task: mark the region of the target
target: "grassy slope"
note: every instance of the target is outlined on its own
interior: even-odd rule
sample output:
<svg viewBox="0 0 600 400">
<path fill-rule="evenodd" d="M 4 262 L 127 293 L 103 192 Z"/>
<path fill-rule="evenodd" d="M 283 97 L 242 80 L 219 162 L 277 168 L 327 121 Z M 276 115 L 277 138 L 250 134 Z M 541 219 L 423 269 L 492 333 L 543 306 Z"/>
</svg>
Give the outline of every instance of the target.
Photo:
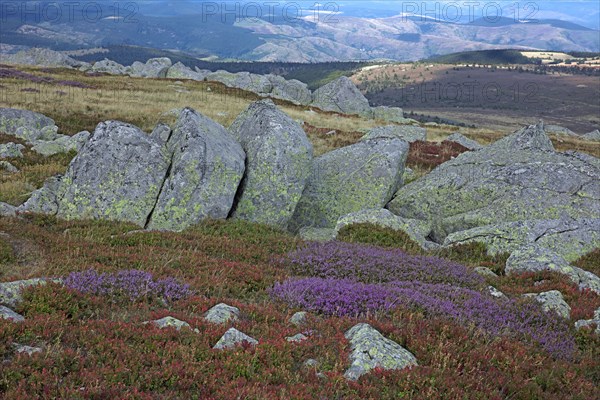
<svg viewBox="0 0 600 400">
<path fill-rule="evenodd" d="M 123 223 L 83 221 L 60 221 L 50 217 L 32 216 L 24 220 L 0 218 L 0 281 L 42 276 L 58 276 L 91 268 L 107 272 L 122 269 L 143 269 L 159 276 L 173 276 L 192 285 L 197 295 L 169 306 L 149 302 L 107 301 L 101 298 L 80 295 L 55 286 L 27 291 L 25 303 L 18 309 L 28 320 L 20 325 L 0 320 L 0 357 L 13 359 L 0 373 L 0 392 L 11 398 L 124 398 L 141 399 L 180 398 L 307 398 L 471 398 L 554 399 L 598 397 L 600 341 L 588 331 L 577 333 L 581 350 L 573 361 L 555 360 L 539 349 L 507 337 L 490 340 L 475 329 L 402 309 L 386 315 L 373 315 L 358 319 L 315 316 L 310 325 L 320 333 L 301 345 L 290 344 L 283 339 L 300 331 L 286 322 L 294 310 L 270 301 L 267 288 L 291 274 L 276 259 L 300 244 L 297 239 L 267 227 L 235 221 L 207 222 L 181 233 L 126 233 L 137 228 Z M 33 100 L 32 93 L 20 92 L 23 82 L 5 80 L 1 83 L 12 91 L 1 105 L 37 110 L 54 118 L 64 133 L 72 134 L 106 119 L 122 119 L 150 131 L 165 110 L 190 105 L 226 126 L 256 97 L 212 83 L 184 82 L 189 93 L 177 93 L 170 86 L 174 82 L 114 77 L 87 77 L 72 71 L 34 73 L 85 82 L 96 89 L 73 89 L 72 100 L 52 100 L 52 92 L 65 89 L 54 85 L 36 86 L 49 97 Z M 375 372 L 356 383 L 346 382 L 342 375 L 347 367 L 348 346 L 342 333 L 356 322 L 368 320 L 388 337 L 409 348 L 417 357 L 421 366 L 410 371 Z M 359 140 L 361 128 L 372 126 L 372 121 L 315 112 L 281 103 L 284 111 L 311 124 L 304 126 L 319 153 Z M 493 278 L 488 282 L 508 294 L 560 289 L 573 308 L 572 319 L 589 318 L 600 303 L 600 296 L 580 292 L 564 278 L 549 274 Z M 242 349 L 222 353 L 209 350 L 228 327 L 211 326 L 201 319 L 203 312 L 220 301 L 240 307 L 243 317 L 234 326 L 262 342 L 256 349 Z M 15 196 L 40 185 L 44 178 L 65 169 L 69 155 L 45 160 L 26 150 L 20 174 L 0 178 L 0 194 L 5 197 L 11 184 Z M 342 235 L 344 240 L 417 250 L 403 235 L 364 225 Z M 435 255 L 474 266 L 485 265 L 502 273 L 503 258 L 488 258 L 482 248 L 468 246 Z M 156 330 L 140 322 L 171 315 L 187 321 L 201 332 Z M 43 353 L 33 357 L 15 356 L 9 342 L 43 346 Z M 319 359 L 325 380 L 315 376 L 315 369 L 300 366 L 308 358 Z M 430 131 L 432 138 L 440 141 L 455 128 L 441 126 Z M 592 255 L 579 261 L 579 266 L 597 272 L 596 258 Z M 472 131 L 481 142 L 491 141 L 502 133 Z M 414 159 L 424 171 L 432 167 L 416 155 Z M 2 142 L 14 139 L 3 134 Z"/>
</svg>

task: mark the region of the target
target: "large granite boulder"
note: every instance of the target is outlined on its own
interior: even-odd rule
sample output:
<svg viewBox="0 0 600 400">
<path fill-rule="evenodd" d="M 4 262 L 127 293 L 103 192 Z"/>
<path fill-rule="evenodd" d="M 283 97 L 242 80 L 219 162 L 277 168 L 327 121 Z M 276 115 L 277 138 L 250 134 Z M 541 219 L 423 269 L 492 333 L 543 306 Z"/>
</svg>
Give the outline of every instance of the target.
<svg viewBox="0 0 600 400">
<path fill-rule="evenodd" d="M 600 246 L 600 218 L 587 218 L 575 220 L 568 218 L 545 220 L 541 219 L 499 223 L 474 228 L 449 234 L 443 242 L 445 247 L 477 241 L 486 244 L 489 252 L 493 254 L 502 253 L 511 253 L 527 245 L 536 244 L 551 249 L 562 257 L 571 262 Z"/>
<path fill-rule="evenodd" d="M 76 219 L 95 218 L 126 221 L 145 227 L 148 216 L 154 207 L 170 163 L 168 155 L 160 144 L 156 142 L 137 127 L 117 121 L 107 121 L 99 124 L 91 138 L 72 161 L 62 179 L 51 181 L 23 206 L 23 211 L 39 211 L 42 206 L 49 210 L 56 209 L 56 215 L 66 219 Z M 48 205 L 53 199 L 55 205 Z"/>
<path fill-rule="evenodd" d="M 554 272 L 565 275 L 582 289 L 589 289 L 596 293 L 600 294 L 600 278 L 592 273 L 571 265 L 560 255 L 556 253 L 554 248 L 551 249 L 535 243 L 524 246 L 512 252 L 506 262 L 505 271 L 506 275 L 521 273 L 547 271 Z"/>
<path fill-rule="evenodd" d="M 429 174 L 401 188 L 386 207 L 395 214 L 407 218 L 424 220 L 434 222 L 436 242 L 441 243 L 452 233 L 489 225 L 495 225 L 518 221 L 567 219 L 580 220 L 597 218 L 600 213 L 600 160 L 590 155 L 574 152 L 556 153 L 541 124 L 524 128 L 511 135 L 475 152 L 467 152 L 441 165 Z"/>
<path fill-rule="evenodd" d="M 385 122 L 405 123 L 410 119 L 404 118 L 403 112 L 402 108 L 396 107 L 379 106 L 372 108 L 373 119 L 387 121 Z"/>
<path fill-rule="evenodd" d="M 372 117 L 372 112 L 368 101 L 354 84 L 348 77 L 343 76 L 319 88 L 313 92 L 312 101 L 311 105 L 319 108 L 325 111 L 329 111 L 347 114 L 357 114 L 364 117 Z"/>
<path fill-rule="evenodd" d="M 79 68 L 90 64 L 88 64 L 74 59 L 59 52 L 44 48 L 33 48 L 21 51 L 14 54 L 2 54 L 2 61 L 4 63 L 50 67 Z"/>
<path fill-rule="evenodd" d="M 232 124 L 230 131 L 240 144 L 246 153 L 246 171 L 239 188 L 235 206 L 231 213 L 233 217 L 271 225 L 285 229 L 299 201 L 310 172 L 313 153 L 312 146 L 303 129 L 293 120 L 279 109 L 269 100 L 263 100 L 251 104 Z"/>
<path fill-rule="evenodd" d="M 167 72 L 166 75 L 167 78 L 176 79 L 189 79 L 199 81 L 203 81 L 208 75 L 210 71 L 196 71 L 189 68 L 180 62 L 178 62 L 170 67 Z"/>
<path fill-rule="evenodd" d="M 366 323 L 359 323 L 351 328 L 345 333 L 345 337 L 349 340 L 351 348 L 350 360 L 351 365 L 344 375 L 349 380 L 356 380 L 361 376 L 378 367 L 387 370 L 397 370 L 418 365 L 416 357 L 410 352 L 397 343 L 385 337 L 373 327 Z"/>
<path fill-rule="evenodd" d="M 273 87 L 269 95 L 269 96 L 274 98 L 286 100 L 299 105 L 307 105 L 311 103 L 312 99 L 312 94 L 306 84 L 295 79 L 287 80 L 280 76 L 271 74 L 265 75 Z"/>
<path fill-rule="evenodd" d="M 166 146 L 169 161 L 167 173 L 162 175 L 157 194 L 155 207 L 148 219 L 147 229 L 168 230 L 182 230 L 207 218 L 222 219 L 227 217 L 231 209 L 237 189 L 245 170 L 245 153 L 233 136 L 217 123 L 189 108 L 185 108 L 181 113 Z"/>
<path fill-rule="evenodd" d="M 427 141 L 427 133 L 426 129 L 418 126 L 406 125 L 388 125 L 373 128 L 366 133 L 361 139 L 362 140 L 381 138 L 396 138 L 404 140 L 410 143 L 417 141 Z"/>
<path fill-rule="evenodd" d="M 26 110 L 7 108 L 0 108 L 0 133 L 3 133 L 15 136 L 30 143 L 36 140 L 53 140 L 59 137 L 57 133 L 58 129 L 53 120 L 39 113 Z"/>
<path fill-rule="evenodd" d="M 171 60 L 165 56 L 160 58 L 154 58 L 148 59 L 145 64 L 137 61 L 132 64 L 130 68 L 129 75 L 133 77 L 156 78 L 163 78 L 167 77 L 167 73 L 172 64 Z"/>
<path fill-rule="evenodd" d="M 131 72 L 131 67 L 126 67 L 114 61 L 105 58 L 104 60 L 98 61 L 94 63 L 90 70 L 97 73 L 106 73 L 112 75 L 123 75 L 127 74 Z"/>
<path fill-rule="evenodd" d="M 339 218 L 350 213 L 371 208 L 382 208 L 401 184 L 405 163 L 409 148 L 408 143 L 399 139 L 382 138 L 362 141 L 355 144 L 332 151 L 314 159 L 310 176 L 289 226 L 290 230 L 297 232 L 301 227 L 308 226 L 327 228 L 334 228 Z"/>
<path fill-rule="evenodd" d="M 260 94 L 267 94 L 271 92 L 272 86 L 268 78 L 262 75 L 254 74 L 247 72 L 232 73 L 222 70 L 218 70 L 207 75 L 206 78 L 209 81 L 215 81 L 220 82 L 229 87 L 237 88 Z"/>
</svg>

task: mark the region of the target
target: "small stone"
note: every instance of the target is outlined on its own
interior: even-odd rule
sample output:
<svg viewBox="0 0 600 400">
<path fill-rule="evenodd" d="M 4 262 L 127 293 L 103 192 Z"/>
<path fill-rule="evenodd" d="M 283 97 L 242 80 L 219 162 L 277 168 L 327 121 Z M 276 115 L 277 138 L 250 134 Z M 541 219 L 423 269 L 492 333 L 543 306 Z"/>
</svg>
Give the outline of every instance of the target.
<svg viewBox="0 0 600 400">
<path fill-rule="evenodd" d="M 542 304 L 542 309 L 546 312 L 554 312 L 560 316 L 566 319 L 570 319 L 570 314 L 571 308 L 565 301 L 561 292 L 557 290 L 550 290 L 552 291 L 543 292 L 538 294 L 534 293 L 528 293 L 523 296 L 534 298 L 538 302 Z"/>
<path fill-rule="evenodd" d="M 482 276 L 487 277 L 496 278 L 499 276 L 490 269 L 485 267 L 477 267 L 473 270 Z"/>
<path fill-rule="evenodd" d="M 21 315 L 15 312 L 9 308 L 5 306 L 0 306 L 0 317 L 4 319 L 12 320 L 14 322 L 21 322 L 25 320 L 25 318 Z"/>
<path fill-rule="evenodd" d="M 492 286 L 488 286 L 489 293 L 494 297 L 498 298 L 502 298 L 506 297 L 505 294 L 500 291 L 494 287 Z"/>
<path fill-rule="evenodd" d="M 216 324 L 223 324 L 234 321 L 238 320 L 240 311 L 237 307 L 230 306 L 224 303 L 219 303 L 207 311 L 204 316 L 204 320 Z"/>
<path fill-rule="evenodd" d="M 25 353 L 29 355 L 30 356 L 34 354 L 34 353 L 38 353 L 43 351 L 41 348 L 37 347 L 33 347 L 17 343 L 13 343 L 13 349 L 14 347 L 16 353 Z"/>
<path fill-rule="evenodd" d="M 172 327 L 176 328 L 176 330 L 180 331 L 182 327 L 191 328 L 191 326 L 186 322 L 175 318 L 170 316 L 168 316 L 157 320 L 144 322 L 144 324 L 151 323 L 162 329 Z"/>
<path fill-rule="evenodd" d="M 316 368 L 321 364 L 315 359 L 308 359 L 303 363 L 303 367 L 308 368 Z"/>
<path fill-rule="evenodd" d="M 19 171 L 16 167 L 9 162 L 7 161 L 0 161 L 0 170 L 3 170 L 9 173 L 18 173 Z"/>
<path fill-rule="evenodd" d="M 295 335 L 294 336 L 286 337 L 286 339 L 288 342 L 297 343 L 307 340 L 308 338 L 307 336 L 301 333 Z"/>
<path fill-rule="evenodd" d="M 225 333 L 214 346 L 213 349 L 225 349 L 232 348 L 245 342 L 251 345 L 255 345 L 259 342 L 255 339 L 234 328 L 231 328 L 225 332 Z"/>
<path fill-rule="evenodd" d="M 305 311 L 300 311 L 293 314 L 289 321 L 291 323 L 294 325 L 299 326 L 307 323 L 307 319 L 308 313 Z"/>
</svg>

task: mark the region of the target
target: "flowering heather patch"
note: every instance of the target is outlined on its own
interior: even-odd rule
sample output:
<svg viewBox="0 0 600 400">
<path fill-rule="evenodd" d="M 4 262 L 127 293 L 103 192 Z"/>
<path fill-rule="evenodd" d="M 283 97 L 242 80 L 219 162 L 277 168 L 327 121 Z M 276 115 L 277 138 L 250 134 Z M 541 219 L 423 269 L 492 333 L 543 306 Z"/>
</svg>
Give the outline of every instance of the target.
<svg viewBox="0 0 600 400">
<path fill-rule="evenodd" d="M 149 272 L 137 270 L 122 270 L 112 274 L 104 273 L 99 273 L 93 270 L 79 272 L 72 272 L 65 278 L 64 283 L 66 287 L 85 293 L 90 293 L 94 295 L 105 296 L 125 296 L 134 301 L 151 298 L 156 298 L 171 302 L 182 299 L 192 294 L 189 285 L 185 284 L 181 284 L 171 277 L 155 280 Z"/>
<path fill-rule="evenodd" d="M 289 264 L 292 272 L 298 275 L 318 277 L 322 278 L 349 279 L 366 283 L 379 283 L 395 281 L 416 281 L 435 284 L 448 284 L 470 288 L 476 288 L 482 286 L 483 278 L 463 265 L 450 261 L 434 257 L 410 255 L 399 249 L 386 249 L 374 246 L 337 242 L 327 243 L 311 243 L 289 254 L 286 260 Z"/>
<path fill-rule="evenodd" d="M 271 292 L 273 298 L 286 302 L 289 306 L 336 316 L 357 316 L 391 310 L 396 307 L 424 312 L 431 317 L 449 318 L 467 326 L 473 325 L 494 336 L 503 335 L 515 335 L 522 339 L 538 343 L 553 355 L 563 358 L 571 357 L 575 349 L 575 342 L 569 331 L 568 325 L 558 317 L 541 311 L 540 307 L 532 302 L 519 303 L 512 300 L 498 301 L 475 290 L 443 284 L 436 284 L 400 281 L 383 284 L 368 284 L 345 279 L 303 278 L 289 280 L 283 283 L 275 285 Z"/>
</svg>

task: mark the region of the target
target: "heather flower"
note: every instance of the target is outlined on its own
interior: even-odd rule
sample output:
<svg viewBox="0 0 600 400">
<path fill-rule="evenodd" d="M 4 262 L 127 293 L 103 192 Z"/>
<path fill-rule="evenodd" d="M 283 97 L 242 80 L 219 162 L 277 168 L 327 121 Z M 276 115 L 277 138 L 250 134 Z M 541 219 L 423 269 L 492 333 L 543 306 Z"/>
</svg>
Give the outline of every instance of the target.
<svg viewBox="0 0 600 400">
<path fill-rule="evenodd" d="M 312 243 L 289 254 L 286 259 L 291 268 L 292 272 L 298 275 L 342 279 L 346 278 L 366 283 L 381 283 L 395 281 L 417 281 L 429 283 L 442 283 L 471 288 L 479 288 L 483 283 L 483 278 L 463 265 L 451 261 L 429 256 L 416 256 L 410 255 L 398 249 L 387 249 L 373 246 L 340 242 L 330 242 L 326 243 Z"/>
<path fill-rule="evenodd" d="M 122 270 L 112 274 L 106 273 L 99 273 L 91 269 L 83 272 L 74 272 L 68 275 L 64 280 L 65 286 L 83 293 L 87 293 L 100 296 L 125 297 L 133 301 L 156 298 L 168 302 L 176 301 L 184 298 L 192 294 L 189 285 L 179 283 L 173 278 L 169 277 L 157 280 L 153 279 L 152 275 L 148 272 L 137 270 Z"/>
</svg>

